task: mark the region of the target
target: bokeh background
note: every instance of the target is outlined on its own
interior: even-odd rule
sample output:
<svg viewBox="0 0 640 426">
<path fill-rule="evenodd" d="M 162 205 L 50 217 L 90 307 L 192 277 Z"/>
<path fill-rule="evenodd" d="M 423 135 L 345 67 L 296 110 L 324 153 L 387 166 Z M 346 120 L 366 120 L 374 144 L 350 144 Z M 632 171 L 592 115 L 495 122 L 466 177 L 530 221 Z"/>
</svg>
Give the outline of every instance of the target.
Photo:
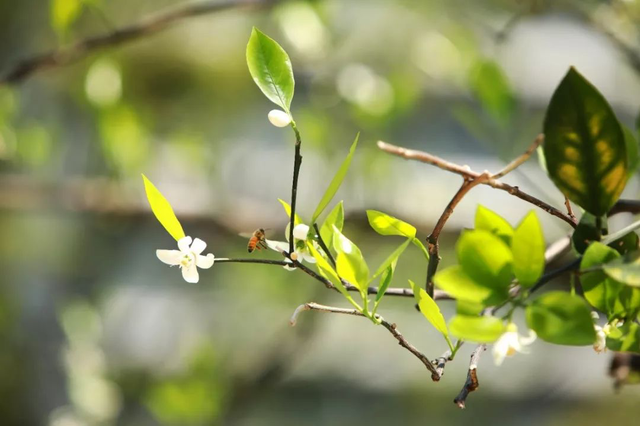
<svg viewBox="0 0 640 426">
<path fill-rule="evenodd" d="M 480 390 L 470 395 L 465 412 L 451 404 L 465 379 L 471 345 L 464 346 L 440 383 L 433 383 L 424 367 L 383 330 L 363 319 L 305 312 L 294 329 L 287 322 L 297 305 L 311 301 L 342 306 L 345 302 L 299 271 L 290 273 L 277 266 L 216 264 L 193 286 L 155 258 L 156 248 L 173 248 L 174 241 L 153 218 L 146 203 L 140 173 L 145 173 L 171 201 L 188 234 L 205 240 L 216 257 L 246 257 L 246 240 L 237 234 L 270 227 L 273 238 L 282 239 L 287 218 L 277 200 L 289 198 L 293 151 L 292 132 L 272 127 L 265 118 L 272 106 L 252 82 L 245 63 L 245 44 L 254 25 L 279 41 L 292 57 L 297 86 L 292 109 L 304 140 L 299 199 L 299 212 L 309 216 L 358 130 L 362 141 L 338 199 L 345 199 L 346 231 L 375 266 L 399 243 L 392 237 L 380 237 L 367 227 L 365 209 L 380 209 L 415 224 L 425 238 L 459 184 L 459 178 L 425 165 L 390 157 L 375 148 L 377 139 L 424 150 L 479 170 L 496 170 L 526 149 L 538 133 L 550 94 L 572 64 L 602 91 L 624 123 L 633 128 L 640 106 L 640 0 L 581 1 L 505 0 L 319 0 L 268 2 L 265 7 L 232 9 L 185 20 L 161 33 L 125 45 L 92 53 L 70 66 L 51 69 L 0 89 L 0 425 L 221 425 L 474 424 L 555 425 L 638 424 L 640 389 L 629 386 L 614 394 L 607 371 L 610 355 L 535 342 L 530 355 L 520 355 L 495 368 L 489 352 L 480 360 Z M 25 58 L 89 36 L 103 34 L 183 1 L 155 0 L 1 0 L 0 5 L 0 76 Z M 443 266 L 455 262 L 451 249 L 462 227 L 471 227 L 478 202 L 499 212 L 515 224 L 532 207 L 504 193 L 483 187 L 474 189 L 455 211 L 443 236 Z M 413 308 L 413 300 L 386 298 L 380 312 L 431 358 L 446 350 L 443 340 Z M 563 201 L 534 158 L 504 179 L 559 207 Z M 394 286 L 407 286 L 407 277 L 422 283 L 426 267 L 420 253 L 411 248 L 401 260 Z M 569 227 L 539 211 L 548 243 L 567 234 Z M 624 196 L 637 198 L 638 182 L 634 176 Z M 611 224 L 615 229 L 632 219 L 621 215 Z M 454 311 L 450 302 L 441 302 L 446 317 Z M 278 258 L 275 253 L 253 253 L 257 257 Z"/>
</svg>

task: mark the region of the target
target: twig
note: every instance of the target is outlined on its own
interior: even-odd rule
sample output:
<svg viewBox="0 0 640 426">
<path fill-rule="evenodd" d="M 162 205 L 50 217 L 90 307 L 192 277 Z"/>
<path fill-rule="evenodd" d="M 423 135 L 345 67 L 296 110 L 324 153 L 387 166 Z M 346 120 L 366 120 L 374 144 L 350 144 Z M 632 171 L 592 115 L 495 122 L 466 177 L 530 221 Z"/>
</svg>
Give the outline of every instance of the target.
<svg viewBox="0 0 640 426">
<path fill-rule="evenodd" d="M 486 344 L 482 344 L 477 346 L 475 350 L 471 353 L 469 368 L 466 381 L 458 396 L 453 401 L 459 408 L 464 409 L 466 405 L 466 399 L 470 393 L 476 390 L 479 386 L 479 382 L 477 376 L 477 366 L 481 355 L 486 349 Z"/>
<path fill-rule="evenodd" d="M 377 145 L 382 150 L 386 152 L 406 159 L 415 160 L 430 164 L 450 172 L 458 174 L 468 179 L 474 179 L 480 176 L 480 174 L 471 170 L 467 167 L 462 166 L 449 162 L 431 154 L 422 151 L 412 150 L 379 141 Z M 532 204 L 548 213 L 561 219 L 575 229 L 576 223 L 569 217 L 554 207 L 522 191 L 517 187 L 505 183 L 499 180 L 491 178 L 482 183 L 497 189 L 502 190 L 514 196 Z"/>
<path fill-rule="evenodd" d="M 173 24 L 184 19 L 222 11 L 234 8 L 267 6 L 275 0 L 238 0 L 216 1 L 205 0 L 198 2 L 183 4 L 142 19 L 137 22 L 105 34 L 84 39 L 65 47 L 61 47 L 55 50 L 26 59 L 18 63 L 0 78 L 0 86 L 10 83 L 15 83 L 27 78 L 33 74 L 46 69 L 68 65 L 98 50 L 131 42 L 144 36 L 148 36 L 165 30 Z"/>
<path fill-rule="evenodd" d="M 434 291 L 434 285 L 433 278 L 438 267 L 440 259 L 439 254 L 439 245 L 438 241 L 440 233 L 457 205 L 472 188 L 486 181 L 490 176 L 488 172 L 484 173 L 471 180 L 465 178 L 465 180 L 458 191 L 451 200 L 438 220 L 432 232 L 427 238 L 429 258 L 425 288 L 429 296 L 433 297 Z"/>
<path fill-rule="evenodd" d="M 302 161 L 302 157 L 300 152 L 302 143 L 300 135 L 295 123 L 292 120 L 291 126 L 295 134 L 296 142 L 295 141 L 294 163 L 294 167 L 292 184 L 291 195 L 291 203 L 289 235 L 289 253 L 294 253 L 294 238 L 293 234 L 295 223 L 295 218 L 297 195 L 297 189 L 300 169 Z"/>
<path fill-rule="evenodd" d="M 575 222 L 577 221 L 575 214 L 574 215 L 573 210 L 569 199 L 565 196 L 565 201 L 564 203 L 567 211 L 567 215 Z"/>
<path fill-rule="evenodd" d="M 336 267 L 336 263 L 329 249 L 322 238 L 320 231 L 319 231 L 317 223 L 314 223 L 313 226 L 315 231 L 318 238 L 318 242 L 320 246 L 324 251 L 329 259 L 334 268 Z"/>
<path fill-rule="evenodd" d="M 432 374 L 432 381 L 438 381 L 440 377 L 432 363 L 428 358 L 410 343 L 406 339 L 398 330 L 396 324 L 390 323 L 376 313 L 375 317 L 394 337 L 398 341 L 399 345 L 405 348 L 421 361 Z M 298 317 L 301 312 L 310 310 L 314 310 L 322 312 L 343 314 L 364 317 L 366 316 L 355 309 L 338 308 L 314 303 L 306 303 L 296 308 L 290 320 L 290 325 L 295 326 Z"/>
<path fill-rule="evenodd" d="M 544 141 L 544 134 L 539 134 L 534 141 L 524 153 L 512 161 L 500 171 L 492 175 L 492 179 L 498 179 L 504 176 L 514 170 L 528 160 L 529 158 Z"/>
</svg>

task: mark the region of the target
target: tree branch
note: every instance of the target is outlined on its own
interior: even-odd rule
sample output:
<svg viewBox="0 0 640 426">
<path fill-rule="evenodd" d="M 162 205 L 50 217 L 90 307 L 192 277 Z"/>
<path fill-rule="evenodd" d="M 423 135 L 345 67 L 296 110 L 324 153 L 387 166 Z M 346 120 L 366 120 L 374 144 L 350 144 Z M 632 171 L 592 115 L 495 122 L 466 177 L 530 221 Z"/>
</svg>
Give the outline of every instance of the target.
<svg viewBox="0 0 640 426">
<path fill-rule="evenodd" d="M 295 141 L 294 163 L 294 167 L 292 184 L 291 195 L 291 204 L 289 232 L 289 253 L 294 253 L 294 239 L 293 232 L 295 225 L 295 220 L 297 196 L 297 191 L 300 167 L 302 162 L 301 149 L 301 143 L 302 143 L 300 134 L 296 126 L 295 122 L 291 121 L 291 126 L 295 134 L 296 142 Z"/>
<path fill-rule="evenodd" d="M 91 37 L 78 41 L 68 46 L 22 60 L 13 67 L 0 78 L 0 86 L 20 82 L 33 74 L 47 69 L 69 65 L 92 53 L 105 48 L 121 45 L 163 31 L 179 21 L 189 18 L 222 11 L 235 8 L 268 6 L 278 0 L 237 0 L 215 1 L 207 0 L 203 1 L 183 4 L 142 19 L 137 22 L 105 34 Z"/>
<path fill-rule="evenodd" d="M 544 141 L 544 134 L 539 134 L 534 141 L 524 153 L 512 161 L 500 171 L 492 175 L 492 179 L 498 179 L 504 176 L 514 170 L 528 160 L 533 153 Z"/>
<path fill-rule="evenodd" d="M 409 342 L 404 337 L 398 330 L 396 324 L 390 323 L 376 313 L 375 317 L 393 336 L 398 341 L 399 345 L 405 348 L 421 361 L 431 373 L 432 381 L 438 381 L 440 377 L 431 361 L 422 353 Z M 365 317 L 365 315 L 355 309 L 338 308 L 314 303 L 306 303 L 296 308 L 290 320 L 290 324 L 294 327 L 300 313 L 304 311 L 313 310 L 329 313 L 335 313 L 356 316 Z"/>
<path fill-rule="evenodd" d="M 453 401 L 459 408 L 464 409 L 466 405 L 466 399 L 470 393 L 476 390 L 479 386 L 479 382 L 477 376 L 477 365 L 481 355 L 486 349 L 486 344 L 482 344 L 477 346 L 475 350 L 471 353 L 469 368 L 466 381 L 458 396 Z"/>
<path fill-rule="evenodd" d="M 329 249 L 322 238 L 320 231 L 319 231 L 317 223 L 314 223 L 313 226 L 315 231 L 318 238 L 318 242 L 321 248 L 323 249 L 334 268 L 336 267 L 336 263 Z"/>
</svg>

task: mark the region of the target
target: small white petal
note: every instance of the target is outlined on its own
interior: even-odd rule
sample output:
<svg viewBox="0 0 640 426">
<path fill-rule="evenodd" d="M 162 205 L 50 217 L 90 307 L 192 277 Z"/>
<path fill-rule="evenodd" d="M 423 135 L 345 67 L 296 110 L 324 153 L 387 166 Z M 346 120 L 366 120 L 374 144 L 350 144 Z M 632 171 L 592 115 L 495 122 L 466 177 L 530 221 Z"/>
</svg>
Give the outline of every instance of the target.
<svg viewBox="0 0 640 426">
<path fill-rule="evenodd" d="M 288 242 L 284 242 L 271 240 L 266 240 L 266 243 L 269 248 L 280 253 L 284 251 L 288 251 L 289 249 L 289 244 Z"/>
<path fill-rule="evenodd" d="M 197 255 L 201 254 L 205 249 L 207 245 L 204 241 L 198 238 L 195 238 L 191 246 L 191 252 L 192 252 Z"/>
<path fill-rule="evenodd" d="M 191 237 L 187 236 L 186 236 L 182 238 L 177 242 L 179 250 L 186 253 L 190 251 L 190 246 L 192 242 L 192 241 Z"/>
<path fill-rule="evenodd" d="M 296 269 L 296 267 L 285 265 L 284 264 L 283 268 L 288 271 L 295 271 Z"/>
<path fill-rule="evenodd" d="M 166 264 L 174 266 L 179 264 L 183 256 L 183 253 L 177 250 L 156 250 L 156 254 L 159 260 Z"/>
<path fill-rule="evenodd" d="M 199 275 L 196 266 L 192 264 L 188 267 L 183 267 L 182 269 L 182 273 L 183 277 L 187 282 L 192 283 L 197 283 L 199 280 Z"/>
<path fill-rule="evenodd" d="M 308 235 L 309 230 L 309 226 L 308 226 L 304 224 L 299 224 L 294 227 L 293 231 L 293 235 L 295 239 L 302 240 L 306 240 Z"/>
<path fill-rule="evenodd" d="M 305 251 L 306 252 L 300 252 L 299 255 L 303 261 L 305 261 L 313 264 L 317 262 L 315 258 L 309 253 Z"/>
<path fill-rule="evenodd" d="M 495 365 L 500 366 L 503 362 L 506 356 L 508 348 L 504 343 L 501 337 L 494 345 L 493 344 L 492 353 L 494 360 Z"/>
<path fill-rule="evenodd" d="M 214 263 L 214 255 L 210 253 L 205 256 L 199 255 L 198 255 L 196 259 L 196 263 L 197 267 L 204 269 L 207 269 L 211 267 Z"/>
<path fill-rule="evenodd" d="M 533 330 L 529 330 L 529 335 L 526 337 L 521 337 L 520 339 L 520 343 L 523 345 L 529 345 L 533 343 L 537 338 L 537 334 Z"/>
<path fill-rule="evenodd" d="M 288 126 L 291 122 L 291 117 L 285 112 L 281 110 L 275 109 L 268 112 L 268 119 L 274 126 L 282 128 Z"/>
</svg>

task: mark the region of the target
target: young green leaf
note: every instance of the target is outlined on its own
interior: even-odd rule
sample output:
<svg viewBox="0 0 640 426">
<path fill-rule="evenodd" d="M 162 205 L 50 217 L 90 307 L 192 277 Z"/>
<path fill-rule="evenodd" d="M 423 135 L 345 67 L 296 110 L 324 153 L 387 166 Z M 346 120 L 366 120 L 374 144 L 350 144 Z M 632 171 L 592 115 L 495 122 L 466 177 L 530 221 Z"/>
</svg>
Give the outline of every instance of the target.
<svg viewBox="0 0 640 426">
<path fill-rule="evenodd" d="M 186 236 L 170 204 L 166 199 L 147 177 L 143 173 L 142 176 L 148 201 L 155 216 L 160 223 L 175 240 L 179 240 Z"/>
<path fill-rule="evenodd" d="M 513 256 L 511 251 L 507 245 L 498 237 L 487 231 L 481 230 L 471 230 L 469 231 L 464 231 L 458 241 L 456 248 L 459 263 L 467 275 L 477 283 L 490 288 L 506 289 L 509 286 L 511 279 Z"/>
<path fill-rule="evenodd" d="M 373 313 L 375 313 L 377 309 L 378 305 L 382 299 L 386 290 L 389 286 L 393 278 L 394 272 L 395 272 L 396 262 L 392 262 L 385 270 L 382 274 L 380 280 L 380 284 L 378 288 L 378 292 L 376 295 L 375 303 Z"/>
<path fill-rule="evenodd" d="M 625 284 L 636 287 L 640 287 L 640 252 L 636 251 L 614 260 L 608 263 L 603 266 L 605 273 L 610 277 Z"/>
<path fill-rule="evenodd" d="M 254 81 L 269 100 L 282 108 L 285 112 L 289 113 L 295 85 L 291 62 L 289 56 L 279 44 L 269 37 L 264 34 L 254 27 L 246 49 L 246 58 L 250 73 Z"/>
<path fill-rule="evenodd" d="M 416 234 L 416 228 L 409 224 L 401 220 L 381 212 L 373 210 L 367 210 L 367 215 L 370 226 L 380 235 L 393 236 L 393 235 L 404 236 L 408 238 L 414 238 Z"/>
<path fill-rule="evenodd" d="M 284 209 L 288 217 L 290 218 L 291 212 L 291 208 L 289 204 L 285 201 L 281 199 L 278 199 L 279 203 L 280 202 Z M 299 224 L 303 222 L 302 221 L 298 214 L 296 212 L 294 222 L 294 226 Z"/>
<path fill-rule="evenodd" d="M 358 143 L 359 133 L 358 133 L 355 138 L 354 142 L 352 144 L 348 154 L 329 185 L 312 216 L 311 223 L 314 223 L 331 201 L 340 187 L 347 173 Z"/>
<path fill-rule="evenodd" d="M 589 345 L 594 343 L 596 336 L 589 308 L 582 298 L 560 291 L 555 291 L 547 293 L 536 299 L 526 308 L 526 317 L 528 326 L 537 333 L 540 338 L 550 343 L 562 345 Z"/>
<path fill-rule="evenodd" d="M 589 272 L 583 272 L 581 275 L 581 285 L 584 292 L 585 299 L 593 306 L 600 311 L 610 314 L 622 285 L 614 280 L 607 277 L 603 270 L 594 270 Z M 593 242 L 584 253 L 580 266 L 580 270 L 587 270 L 611 261 L 621 256 L 613 249 L 599 242 Z"/>
<path fill-rule="evenodd" d="M 504 333 L 505 329 L 501 319 L 491 316 L 477 316 L 455 315 L 449 323 L 449 327 L 451 334 L 461 339 L 482 343 L 490 343 L 495 341 Z"/>
<path fill-rule="evenodd" d="M 413 238 L 412 241 L 412 242 L 415 246 L 419 248 L 425 257 L 425 258 L 428 262 L 430 256 L 426 248 L 422 242 L 417 238 Z"/>
<path fill-rule="evenodd" d="M 450 347 L 452 346 L 450 341 L 449 334 L 445 320 L 437 304 L 428 294 L 425 290 L 416 285 L 409 279 L 409 283 L 414 292 L 414 296 L 420 310 L 420 311 L 425 317 L 446 339 Z"/>
<path fill-rule="evenodd" d="M 344 219 L 344 214 L 343 201 L 340 201 L 328 215 L 320 228 L 320 235 L 322 239 L 330 250 L 333 246 L 333 226 L 335 226 L 338 230 L 342 231 L 343 227 Z"/>
<path fill-rule="evenodd" d="M 444 269 L 438 272 L 434 277 L 434 281 L 437 286 L 448 293 L 459 301 L 462 301 L 482 304 L 486 306 L 499 304 L 507 299 L 508 295 L 508 291 L 507 287 L 492 287 L 477 282 L 470 277 L 458 264 Z"/>
<path fill-rule="evenodd" d="M 605 215 L 617 200 L 627 181 L 627 151 L 624 133 L 612 109 L 599 91 L 572 67 L 554 93 L 547 110 L 544 125 L 545 141 L 544 150 L 549 176 L 564 195 L 595 216 Z"/>
<path fill-rule="evenodd" d="M 369 270 L 360 250 L 356 245 L 345 236 L 334 226 L 333 245 L 337 253 L 336 262 L 336 267 L 338 275 L 349 282 L 358 287 L 363 297 L 366 297 L 369 279 Z"/>
<path fill-rule="evenodd" d="M 346 289 L 342 283 L 336 272 L 323 256 L 317 250 L 310 241 L 307 241 L 307 248 L 314 258 L 318 267 L 324 274 L 340 292 L 343 296 L 353 304 L 355 304 L 351 296 Z"/>
<path fill-rule="evenodd" d="M 535 213 L 532 210 L 521 222 L 516 229 L 512 241 L 511 245 L 513 256 L 513 268 L 515 275 L 521 286 L 527 288 L 533 286 L 543 274 L 545 263 L 545 242 L 541 226 Z"/>
<path fill-rule="evenodd" d="M 618 352 L 631 352 L 640 353 L 640 325 L 634 322 L 627 322 L 617 329 L 608 336 L 607 335 L 606 345 L 608 349 Z"/>
<path fill-rule="evenodd" d="M 372 277 L 371 280 L 375 279 L 387 269 L 392 263 L 395 264 L 400 256 L 411 242 L 411 239 L 407 239 L 407 240 L 392 252 L 376 271 Z"/>
<path fill-rule="evenodd" d="M 475 229 L 488 231 L 499 237 L 509 246 L 514 233 L 513 227 L 503 218 L 496 213 L 481 205 L 478 205 L 475 218 Z"/>
</svg>

